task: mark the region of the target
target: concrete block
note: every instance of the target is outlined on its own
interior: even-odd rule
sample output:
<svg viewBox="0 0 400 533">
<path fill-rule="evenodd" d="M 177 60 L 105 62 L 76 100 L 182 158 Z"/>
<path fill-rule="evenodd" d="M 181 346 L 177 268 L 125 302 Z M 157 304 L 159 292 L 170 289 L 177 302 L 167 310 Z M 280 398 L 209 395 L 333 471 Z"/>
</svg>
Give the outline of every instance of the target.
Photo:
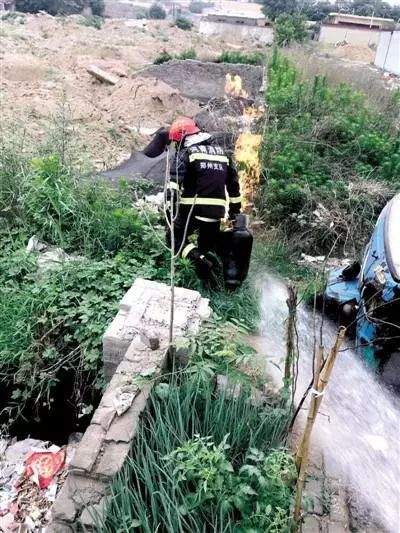
<svg viewBox="0 0 400 533">
<path fill-rule="evenodd" d="M 125 294 L 122 299 L 119 305 L 119 309 L 124 312 L 128 313 L 132 307 L 136 305 L 142 298 L 143 293 L 146 289 L 144 285 L 142 285 L 138 278 L 130 288 Z"/>
<path fill-rule="evenodd" d="M 109 480 L 117 474 L 121 470 L 126 459 L 130 451 L 131 446 L 131 442 L 108 442 L 104 445 L 104 449 L 100 458 L 94 470 L 94 474 L 102 479 L 106 478 Z"/>
<path fill-rule="evenodd" d="M 120 303 L 120 310 L 103 337 L 103 358 L 105 374 L 110 380 L 99 406 L 94 413 L 91 424 L 86 431 L 72 461 L 68 478 L 54 505 L 53 522 L 49 527 L 50 532 L 65 533 L 62 529 L 56 530 L 59 524 L 73 523 L 73 529 L 82 528 L 89 531 L 95 528 L 93 520 L 96 510 L 103 506 L 99 503 L 105 494 L 111 478 L 121 470 L 128 455 L 139 423 L 140 415 L 145 407 L 154 382 L 139 386 L 132 381 L 137 376 L 159 376 L 168 361 L 170 304 L 170 287 L 164 284 L 138 278 Z M 174 331 L 176 338 L 186 337 L 188 332 L 197 333 L 203 318 L 210 315 L 208 301 L 202 298 L 198 292 L 182 288 L 176 290 L 176 321 Z M 132 405 L 119 417 L 116 412 L 115 400 L 120 392 L 128 392 L 124 408 L 132 401 Z"/>
<path fill-rule="evenodd" d="M 99 425 L 95 424 L 91 424 L 87 429 L 77 449 L 70 466 L 71 470 L 78 469 L 89 473 L 95 463 L 102 446 L 105 434 L 105 430 Z"/>
<path fill-rule="evenodd" d="M 100 81 L 111 85 L 115 85 L 119 82 L 118 81 L 119 78 L 101 69 L 95 65 L 91 65 L 86 69 L 88 73 Z"/>
</svg>

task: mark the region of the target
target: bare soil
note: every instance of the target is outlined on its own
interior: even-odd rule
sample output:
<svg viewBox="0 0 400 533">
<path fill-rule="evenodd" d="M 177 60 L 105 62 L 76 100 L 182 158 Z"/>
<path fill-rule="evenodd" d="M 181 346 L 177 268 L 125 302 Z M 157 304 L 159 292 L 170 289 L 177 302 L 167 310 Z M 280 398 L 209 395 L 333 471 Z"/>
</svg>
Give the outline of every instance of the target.
<svg viewBox="0 0 400 533">
<path fill-rule="evenodd" d="M 147 138 L 137 133 L 138 127 L 155 128 L 168 123 L 178 114 L 193 116 L 199 111 L 197 103 L 181 95 L 179 90 L 148 76 L 145 80 L 140 77 L 140 70 L 153 63 L 154 59 L 165 49 L 177 54 L 193 47 L 201 57 L 214 57 L 220 50 L 220 46 L 208 38 L 206 43 L 198 33 L 181 30 L 164 21 L 143 21 L 106 20 L 101 30 L 83 25 L 83 17 L 75 16 L 61 18 L 39 13 L 2 21 L 0 30 L 1 44 L 0 57 L 1 117 L 7 131 L 23 130 L 27 136 L 39 141 L 47 137 L 49 126 L 63 115 L 73 129 L 73 135 L 85 156 L 93 161 L 99 169 L 118 163 L 130 153 L 131 149 L 146 142 Z M 119 77 L 117 85 L 111 86 L 94 79 L 85 69 L 93 64 Z"/>
</svg>

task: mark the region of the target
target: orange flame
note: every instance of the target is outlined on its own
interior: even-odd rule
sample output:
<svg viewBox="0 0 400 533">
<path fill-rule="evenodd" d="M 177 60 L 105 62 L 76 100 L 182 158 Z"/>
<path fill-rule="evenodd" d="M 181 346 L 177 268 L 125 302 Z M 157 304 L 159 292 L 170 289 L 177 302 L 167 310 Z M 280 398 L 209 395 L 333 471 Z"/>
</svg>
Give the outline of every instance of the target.
<svg viewBox="0 0 400 533">
<path fill-rule="evenodd" d="M 239 177 L 244 209 L 248 208 L 253 204 L 256 192 L 260 183 L 261 171 L 261 163 L 259 153 L 262 139 L 262 135 L 252 133 L 248 131 L 240 134 L 235 145 L 235 157 L 239 170 Z"/>
<path fill-rule="evenodd" d="M 226 75 L 225 89 L 225 93 L 229 96 L 233 97 L 237 97 L 248 98 L 248 93 L 243 89 L 243 85 L 242 78 L 238 75 L 232 75 L 228 73 Z"/>
</svg>

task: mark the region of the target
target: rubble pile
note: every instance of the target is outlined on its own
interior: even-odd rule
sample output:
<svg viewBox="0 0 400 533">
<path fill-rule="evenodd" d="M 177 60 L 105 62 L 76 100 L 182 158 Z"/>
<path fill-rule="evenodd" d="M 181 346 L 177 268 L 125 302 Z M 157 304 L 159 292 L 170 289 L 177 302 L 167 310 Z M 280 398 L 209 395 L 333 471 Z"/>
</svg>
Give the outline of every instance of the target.
<svg viewBox="0 0 400 533">
<path fill-rule="evenodd" d="M 82 434 L 76 433 L 70 436 L 68 445 L 61 447 L 40 440 L 29 438 L 19 441 L 15 439 L 0 439 L 0 531 L 10 533 L 19 531 L 30 532 L 38 531 L 51 520 L 50 509 L 66 479 L 68 466 L 71 462 L 78 444 L 82 438 Z"/>
</svg>

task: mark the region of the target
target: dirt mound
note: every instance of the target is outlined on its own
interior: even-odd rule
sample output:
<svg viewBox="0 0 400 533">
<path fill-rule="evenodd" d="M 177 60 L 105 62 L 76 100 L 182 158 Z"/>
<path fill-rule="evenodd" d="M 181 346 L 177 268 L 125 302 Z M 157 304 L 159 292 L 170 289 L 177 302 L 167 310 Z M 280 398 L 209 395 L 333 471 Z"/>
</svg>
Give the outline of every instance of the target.
<svg viewBox="0 0 400 533">
<path fill-rule="evenodd" d="M 145 69 L 140 75 L 143 77 L 150 77 L 160 79 L 171 86 L 177 88 L 185 97 L 196 99 L 203 102 L 207 101 L 211 98 L 219 98 L 224 96 L 225 92 L 226 74 L 239 75 L 243 81 L 243 88 L 253 97 L 259 96 L 259 91 L 262 84 L 263 74 L 263 68 L 258 66 L 204 62 L 193 60 L 175 60 L 159 65 L 154 65 Z"/>
<path fill-rule="evenodd" d="M 102 110 L 108 114 L 113 122 L 127 126 L 131 126 L 150 128 L 157 128 L 162 125 L 168 124 L 178 115 L 194 116 L 200 109 L 196 102 L 182 96 L 178 90 L 171 87 L 162 81 L 152 78 L 138 77 L 132 80 L 125 80 L 107 97 L 101 103 Z"/>
<path fill-rule="evenodd" d="M 167 21 L 137 21 L 107 20 L 100 30 L 85 25 L 85 20 L 82 16 L 61 17 L 39 14 L 35 15 L 21 15 L 17 21 L 11 18 L 2 21 L 2 32 L 0 56 L 2 73 L 0 84 L 2 94 L 1 113 L 3 127 L 13 131 L 20 129 L 22 135 L 36 142 L 45 139 L 62 114 L 68 120 L 70 132 L 83 158 L 94 161 L 97 168 L 102 169 L 117 164 L 131 153 L 132 148 L 146 144 L 148 137 L 137 133 L 138 127 L 153 128 L 169 122 L 178 114 L 195 115 L 198 111 L 197 104 L 180 95 L 177 89 L 153 78 L 131 78 L 134 74 L 150 64 L 165 48 L 177 54 L 194 47 L 205 54 L 215 55 L 219 47 L 211 40 L 205 41 L 199 34 L 172 28 Z M 86 70 L 89 65 L 95 65 L 117 76 L 119 80 L 116 86 L 112 87 L 95 80 Z"/>
</svg>

